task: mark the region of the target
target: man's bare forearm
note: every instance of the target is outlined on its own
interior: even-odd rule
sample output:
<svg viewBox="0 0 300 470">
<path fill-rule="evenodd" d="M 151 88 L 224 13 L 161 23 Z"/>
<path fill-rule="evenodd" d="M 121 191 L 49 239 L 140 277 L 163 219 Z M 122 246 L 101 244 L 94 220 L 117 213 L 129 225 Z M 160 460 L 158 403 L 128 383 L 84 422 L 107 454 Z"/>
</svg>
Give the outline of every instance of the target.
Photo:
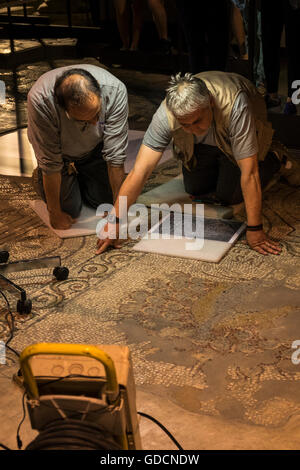
<svg viewBox="0 0 300 470">
<path fill-rule="evenodd" d="M 113 199 L 114 203 L 117 197 L 121 186 L 125 178 L 124 165 L 120 166 L 112 166 L 108 164 L 108 171 L 109 179 L 113 194 Z"/>
<path fill-rule="evenodd" d="M 247 216 L 247 222 L 248 226 L 261 226 L 262 222 L 262 195 L 257 154 L 241 160 L 238 163 L 241 170 L 241 186 L 245 203 Z M 248 245 L 254 250 L 264 255 L 271 254 L 279 255 L 281 251 L 281 248 L 279 244 L 275 242 L 266 235 L 262 227 L 258 227 L 254 230 L 248 228 L 246 232 L 246 237 Z"/>
<path fill-rule="evenodd" d="M 243 194 L 246 209 L 247 217 L 247 221 L 248 225 L 258 225 L 262 223 L 262 196 L 260 180 L 258 172 L 253 172 L 246 176 L 242 175 L 241 180 L 241 186 Z"/>
<path fill-rule="evenodd" d="M 120 218 L 127 216 L 119 212 L 119 200 L 120 196 L 126 197 L 127 208 L 129 209 L 131 205 L 135 203 L 142 190 L 145 183 L 160 159 L 163 152 L 157 152 L 147 147 L 142 144 L 136 159 L 135 165 L 124 181 L 119 190 L 118 198 L 117 196 L 114 206 L 116 215 Z"/>
<path fill-rule="evenodd" d="M 147 179 L 150 175 L 160 159 L 163 152 L 157 152 L 142 144 L 137 157 L 134 167 L 125 180 L 120 189 L 114 205 L 114 212 L 117 217 L 122 220 L 127 216 L 127 212 L 130 207 L 137 199 Z M 111 224 L 107 223 L 103 230 L 104 237 L 100 237 L 97 242 L 97 249 L 96 254 L 102 254 L 114 240 L 118 243 L 117 239 L 119 234 L 118 229 L 114 228 L 114 238 L 110 237 L 109 226 Z M 125 198 L 126 204 L 119 205 L 121 196 Z"/>
<path fill-rule="evenodd" d="M 53 228 L 63 230 L 68 230 L 75 221 L 70 215 L 62 210 L 60 202 L 61 178 L 61 173 L 43 174 L 43 182 L 50 222 Z"/>
<path fill-rule="evenodd" d="M 142 177 L 141 175 L 137 175 L 133 168 L 125 180 L 121 187 L 117 198 L 114 205 L 116 214 L 121 219 L 126 217 L 127 213 L 121 213 L 120 209 L 119 200 L 120 196 L 126 197 L 126 203 L 127 211 L 131 205 L 135 203 L 142 190 L 142 189 L 147 178 L 147 176 Z"/>
<path fill-rule="evenodd" d="M 54 173 L 43 173 L 43 183 L 46 199 L 48 211 L 51 213 L 56 213 L 61 211 L 60 199 L 61 181 L 61 172 L 56 172 Z"/>
</svg>

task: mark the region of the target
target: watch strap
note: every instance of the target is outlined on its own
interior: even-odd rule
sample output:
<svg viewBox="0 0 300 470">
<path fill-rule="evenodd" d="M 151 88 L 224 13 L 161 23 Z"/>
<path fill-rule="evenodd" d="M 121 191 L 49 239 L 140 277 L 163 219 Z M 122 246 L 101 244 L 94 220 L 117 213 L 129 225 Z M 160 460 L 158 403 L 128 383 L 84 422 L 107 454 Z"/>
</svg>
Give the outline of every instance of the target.
<svg viewBox="0 0 300 470">
<path fill-rule="evenodd" d="M 260 225 L 251 226 L 247 225 L 246 230 L 249 231 L 259 231 L 263 230 L 263 224 L 258 224 Z"/>
</svg>

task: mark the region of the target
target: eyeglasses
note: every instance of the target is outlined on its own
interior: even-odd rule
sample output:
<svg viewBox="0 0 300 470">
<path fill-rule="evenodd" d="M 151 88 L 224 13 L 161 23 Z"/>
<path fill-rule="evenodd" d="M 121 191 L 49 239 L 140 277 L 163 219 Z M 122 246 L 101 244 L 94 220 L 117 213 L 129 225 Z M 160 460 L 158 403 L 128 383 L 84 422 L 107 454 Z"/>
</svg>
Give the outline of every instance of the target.
<svg viewBox="0 0 300 470">
<path fill-rule="evenodd" d="M 67 110 L 65 110 L 65 113 L 67 117 L 69 120 L 81 123 L 85 123 L 93 121 L 96 119 L 98 121 L 100 117 L 101 111 L 101 107 L 96 114 L 95 113 L 94 117 L 87 121 L 88 120 L 81 120 L 73 118 L 70 116 Z M 105 123 L 99 123 L 102 125 Z"/>
</svg>

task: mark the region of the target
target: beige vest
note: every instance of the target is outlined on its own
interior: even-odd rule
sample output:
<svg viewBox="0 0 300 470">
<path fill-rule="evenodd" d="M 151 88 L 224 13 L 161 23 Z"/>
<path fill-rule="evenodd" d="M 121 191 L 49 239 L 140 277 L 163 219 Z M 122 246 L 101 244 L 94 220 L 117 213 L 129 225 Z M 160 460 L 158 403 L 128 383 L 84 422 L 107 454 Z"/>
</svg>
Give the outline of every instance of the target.
<svg viewBox="0 0 300 470">
<path fill-rule="evenodd" d="M 235 73 L 227 73 L 219 71 L 210 71 L 194 75 L 204 81 L 214 100 L 213 115 L 213 124 L 215 132 L 216 143 L 220 150 L 232 160 L 236 165 L 237 163 L 232 153 L 228 132 L 231 113 L 233 106 L 238 95 L 242 92 L 246 93 L 251 104 L 255 119 L 258 148 L 258 159 L 263 161 L 270 148 L 274 131 L 272 128 L 271 123 L 267 121 L 267 112 L 264 100 L 255 87 L 249 80 Z M 168 109 L 165 102 L 168 119 L 172 134 L 174 155 L 181 160 L 185 167 L 190 170 L 196 165 L 196 159 L 194 155 L 194 136 L 184 131 L 174 116 Z"/>
</svg>

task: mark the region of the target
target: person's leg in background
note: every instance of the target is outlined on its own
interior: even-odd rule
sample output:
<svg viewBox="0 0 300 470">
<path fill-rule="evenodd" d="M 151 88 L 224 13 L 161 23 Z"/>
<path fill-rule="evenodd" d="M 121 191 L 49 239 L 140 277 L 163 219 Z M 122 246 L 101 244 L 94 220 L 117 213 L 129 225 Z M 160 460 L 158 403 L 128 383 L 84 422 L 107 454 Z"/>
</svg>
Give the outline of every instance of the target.
<svg viewBox="0 0 300 470">
<path fill-rule="evenodd" d="M 130 48 L 131 51 L 135 51 L 139 49 L 138 48 L 143 21 L 143 14 L 144 2 L 141 0 L 133 0 L 131 5 L 132 11 L 132 36 Z"/>
<path fill-rule="evenodd" d="M 256 86 L 261 93 L 261 94 L 265 94 L 265 76 L 263 60 L 262 36 L 261 19 L 261 11 L 259 8 L 257 11 L 257 28 L 256 45 L 254 57 L 254 75 Z"/>
<path fill-rule="evenodd" d="M 225 71 L 227 62 L 229 41 L 230 18 L 231 4 L 226 0 L 219 0 L 215 1 L 211 0 L 207 2 L 205 22 L 206 26 L 207 39 L 208 61 L 209 59 L 208 70 L 218 70 Z"/>
<path fill-rule="evenodd" d="M 288 96 L 284 111 L 285 114 L 297 114 L 297 109 L 295 105 L 292 101 L 292 96 L 296 89 L 292 87 L 294 80 L 300 80 L 300 56 L 299 52 L 300 36 L 300 3 L 298 8 L 293 8 L 288 0 L 285 5 L 285 23 L 286 41 L 286 45 L 288 60 Z"/>
<path fill-rule="evenodd" d="M 89 0 L 90 14 L 91 14 L 92 22 L 93 26 L 100 26 L 100 0 Z"/>
<path fill-rule="evenodd" d="M 206 66 L 205 53 L 206 49 L 205 38 L 205 29 L 202 23 L 205 22 L 205 13 L 206 9 L 205 2 L 199 5 L 199 0 L 176 0 L 176 6 L 178 13 L 178 19 L 182 27 L 187 47 L 189 59 L 189 72 L 195 74 L 206 70 Z"/>
<path fill-rule="evenodd" d="M 129 7 L 128 0 L 114 0 L 114 5 L 115 9 L 118 28 L 122 43 L 122 46 L 121 50 L 128 50 L 130 46 L 130 11 Z"/>
<path fill-rule="evenodd" d="M 280 43 L 284 21 L 284 11 L 283 2 L 286 0 L 261 0 L 261 18 L 262 38 L 263 58 L 266 81 L 266 90 L 267 88 L 266 103 L 267 107 L 272 107 L 280 105 L 280 99 L 278 96 L 278 88 L 280 69 Z"/>
<path fill-rule="evenodd" d="M 171 43 L 168 37 L 168 25 L 167 16 L 163 0 L 148 0 L 148 5 L 151 10 L 152 14 L 157 30 L 160 41 L 160 46 L 163 53 L 167 54 L 171 54 Z"/>
<path fill-rule="evenodd" d="M 256 86 L 260 93 L 264 96 L 266 92 L 265 83 L 265 76 L 263 60 L 262 36 L 261 19 L 261 6 L 260 1 L 257 3 L 256 22 L 256 35 L 254 44 L 253 59 L 253 80 Z M 249 12 L 249 7 L 248 0 L 232 0 L 240 9 L 243 19 L 245 31 L 246 48 L 248 53 L 248 46 Z"/>
<path fill-rule="evenodd" d="M 233 1 L 232 10 L 232 26 L 233 34 L 236 40 L 239 50 L 239 57 L 244 60 L 248 60 L 248 55 L 246 45 L 246 37 L 243 18 L 241 10 L 237 7 Z"/>
</svg>

